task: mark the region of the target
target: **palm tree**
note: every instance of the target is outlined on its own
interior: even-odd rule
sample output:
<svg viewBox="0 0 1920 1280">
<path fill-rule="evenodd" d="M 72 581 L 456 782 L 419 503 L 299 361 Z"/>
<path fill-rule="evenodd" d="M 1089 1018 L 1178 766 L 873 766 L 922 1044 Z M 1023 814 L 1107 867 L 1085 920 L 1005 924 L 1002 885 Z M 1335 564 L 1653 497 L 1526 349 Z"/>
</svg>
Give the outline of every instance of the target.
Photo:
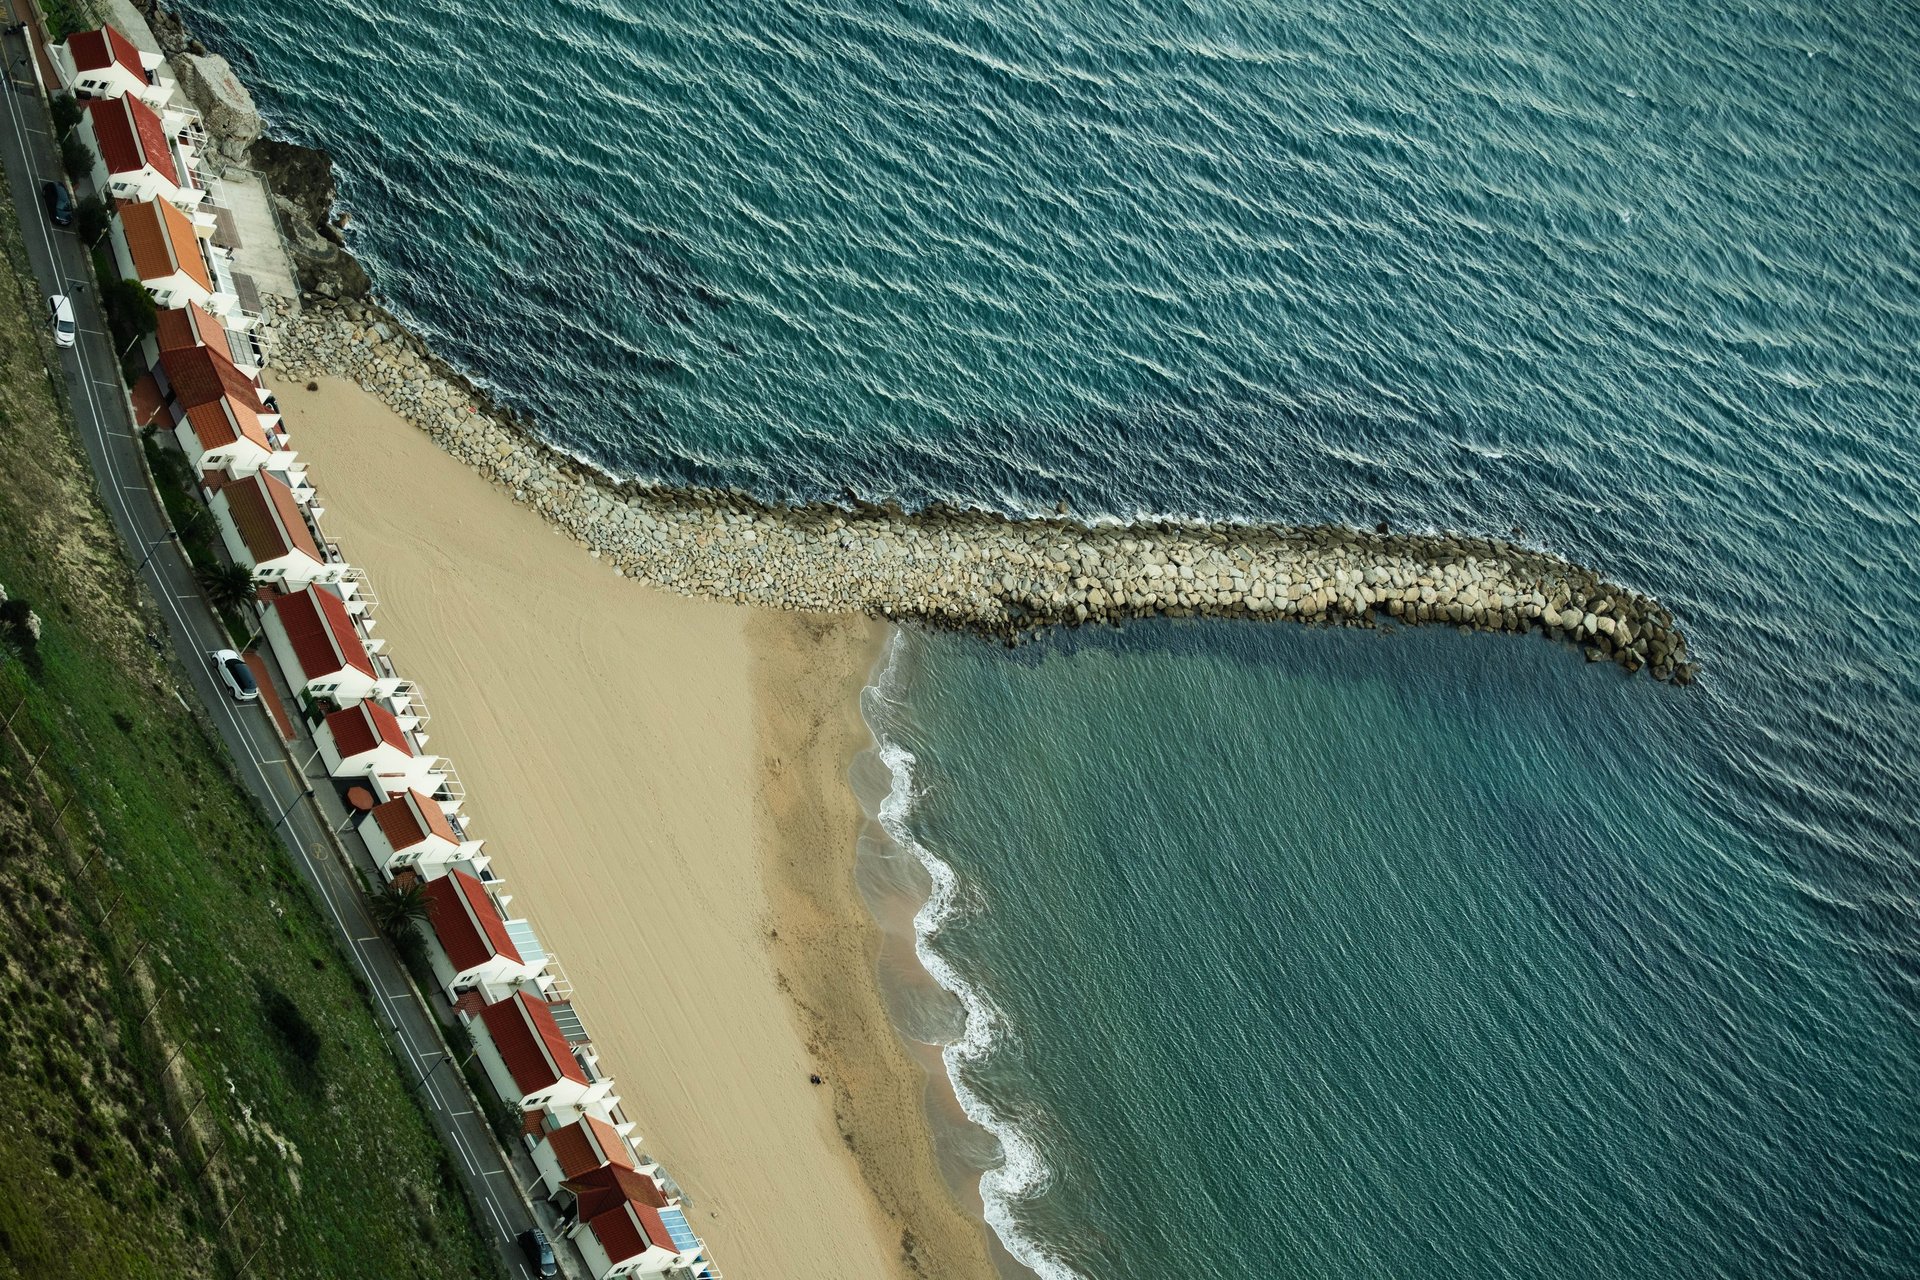
<svg viewBox="0 0 1920 1280">
<path fill-rule="evenodd" d="M 197 575 L 203 587 L 218 609 L 237 609 L 253 598 L 255 586 L 251 573 L 246 567 L 231 563 L 221 563 L 201 568 Z"/>
<path fill-rule="evenodd" d="M 371 898 L 369 910 L 375 924 L 388 938 L 396 940 L 414 931 L 417 925 L 429 920 L 430 902 L 425 893 L 425 882 L 417 878 L 409 878 L 405 884 L 393 883 Z"/>
</svg>

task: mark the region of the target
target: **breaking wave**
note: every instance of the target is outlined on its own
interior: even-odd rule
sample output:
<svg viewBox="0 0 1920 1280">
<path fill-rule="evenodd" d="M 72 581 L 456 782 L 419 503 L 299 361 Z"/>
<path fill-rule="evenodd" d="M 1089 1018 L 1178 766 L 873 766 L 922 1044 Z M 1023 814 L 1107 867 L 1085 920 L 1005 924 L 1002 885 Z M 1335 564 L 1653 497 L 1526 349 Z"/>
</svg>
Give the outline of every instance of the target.
<svg viewBox="0 0 1920 1280">
<path fill-rule="evenodd" d="M 997 1047 L 1014 1035 L 1012 1025 L 987 993 L 967 980 L 935 947 L 935 940 L 947 923 L 968 909 L 965 890 L 952 866 L 915 837 L 908 822 L 916 797 L 913 753 L 886 735 L 883 708 L 894 705 L 904 633 L 895 631 L 880 675 L 863 698 L 863 710 L 892 784 L 876 815 L 885 834 L 896 846 L 911 853 L 929 875 L 932 890 L 914 916 L 915 952 L 927 974 L 962 1005 L 965 1026 L 960 1037 L 942 1046 L 942 1056 L 954 1095 L 970 1121 L 993 1136 L 1001 1150 L 1001 1164 L 983 1173 L 979 1185 L 987 1221 L 1010 1254 L 1044 1280 L 1085 1280 L 1079 1273 L 1022 1228 L 1014 1213 L 1019 1205 L 1044 1193 L 1055 1177 L 1036 1138 L 1011 1117 L 993 1108 L 968 1082 L 968 1073 L 990 1059 Z"/>
</svg>

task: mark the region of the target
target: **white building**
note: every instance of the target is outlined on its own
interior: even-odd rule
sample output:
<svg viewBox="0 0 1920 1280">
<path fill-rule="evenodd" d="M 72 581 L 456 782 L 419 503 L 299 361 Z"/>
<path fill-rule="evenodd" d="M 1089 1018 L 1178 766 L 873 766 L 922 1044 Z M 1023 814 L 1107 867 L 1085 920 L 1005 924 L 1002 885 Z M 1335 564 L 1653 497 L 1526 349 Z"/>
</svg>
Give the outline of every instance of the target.
<svg viewBox="0 0 1920 1280">
<path fill-rule="evenodd" d="M 588 1113 L 566 1124 L 550 1114 L 541 1114 L 541 1133 L 526 1135 L 533 1161 L 551 1198 L 560 1192 L 562 1184 L 610 1164 L 636 1171 L 642 1162 L 627 1139 L 612 1122 Z"/>
<path fill-rule="evenodd" d="M 383 794 L 415 789 L 432 794 L 446 781 L 446 775 L 435 768 L 439 758 L 421 752 L 398 716 L 371 696 L 326 716 L 314 732 L 315 743 L 333 778 L 362 778 L 375 782 Z"/>
<path fill-rule="evenodd" d="M 210 227 L 199 226 L 170 202 L 157 198 L 139 201 L 117 200 L 109 226 L 110 241 L 119 271 L 126 278 L 140 280 L 162 312 L 195 304 L 219 318 L 224 329 L 245 330 L 257 324 L 259 316 L 244 310 L 232 270 L 233 251 L 212 244 Z"/>
<path fill-rule="evenodd" d="M 160 54 L 142 51 L 110 24 L 96 30 L 76 33 L 48 50 L 62 88 L 80 98 L 110 99 L 132 94 L 155 111 L 165 109 L 172 101 L 175 86 Z"/>
<path fill-rule="evenodd" d="M 651 1177 L 615 1164 L 610 1164 L 561 1183 L 561 1191 L 571 1200 L 563 1211 L 563 1234 L 573 1241 L 595 1280 L 611 1280 L 615 1277 L 653 1275 L 681 1269 L 698 1278 L 713 1274 L 702 1244 L 688 1222 L 680 1205 L 669 1200 Z"/>
<path fill-rule="evenodd" d="M 135 97 L 123 96 L 114 99 L 88 99 L 77 131 L 96 159 L 92 175 L 95 190 L 107 201 L 164 199 L 189 213 L 196 222 L 211 226 L 214 220 L 210 209 L 203 209 L 208 194 L 193 166 L 194 152 L 177 133 L 172 132 L 159 114 Z"/>
<path fill-rule="evenodd" d="M 499 907 L 477 878 L 456 868 L 444 876 L 427 882 L 423 890 L 429 903 L 429 961 L 448 998 L 458 999 L 462 992 L 490 989 L 507 995 L 523 984 L 539 984 L 547 962 L 543 951 L 534 950 L 524 955 Z"/>
<path fill-rule="evenodd" d="M 376 665 L 369 644 L 354 624 L 351 604 L 326 587 L 310 586 L 299 591 L 274 596 L 263 617 L 263 632 L 291 687 L 299 694 L 328 699 L 342 707 L 372 697 L 392 698 L 410 685 L 398 678 L 384 675 Z"/>
<path fill-rule="evenodd" d="M 475 874 L 486 871 L 491 861 L 481 851 L 483 841 L 467 839 L 450 816 L 446 804 L 416 790 L 406 789 L 381 802 L 360 821 L 357 830 L 377 863 L 389 878 L 410 867 L 428 880 L 444 877 L 455 864 L 472 868 Z"/>
<path fill-rule="evenodd" d="M 289 448 L 279 411 L 267 392 L 211 346 L 198 346 L 163 351 L 152 372 L 173 425 L 175 437 L 200 477 L 222 470 L 237 476 L 249 475 L 265 467 L 290 469 L 297 455 Z"/>
<path fill-rule="evenodd" d="M 330 559 L 316 538 L 295 491 L 268 470 L 236 478 L 225 472 L 212 472 L 203 478 L 211 495 L 209 505 L 227 551 L 234 562 L 248 568 L 256 582 L 278 584 L 288 590 L 298 590 L 314 583 L 338 584 L 349 592 L 355 584 L 351 568 Z"/>
<path fill-rule="evenodd" d="M 613 1083 L 591 1068 L 591 1060 L 566 1039 L 547 1001 L 521 989 L 504 998 L 485 1005 L 475 1014 L 462 1013 L 470 1022 L 476 1053 L 500 1097 L 525 1112 L 543 1108 L 564 1115 L 612 1097 Z M 464 877 L 457 872 L 433 885 Z"/>
</svg>

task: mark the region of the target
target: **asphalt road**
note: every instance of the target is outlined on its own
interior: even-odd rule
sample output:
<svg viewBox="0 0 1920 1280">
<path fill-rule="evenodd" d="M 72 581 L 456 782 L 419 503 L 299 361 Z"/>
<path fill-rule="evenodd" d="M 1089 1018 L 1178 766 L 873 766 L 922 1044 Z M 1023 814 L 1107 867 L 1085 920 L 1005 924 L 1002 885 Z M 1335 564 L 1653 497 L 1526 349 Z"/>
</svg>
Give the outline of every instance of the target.
<svg viewBox="0 0 1920 1280">
<path fill-rule="evenodd" d="M 373 860 L 347 825 L 347 814 L 323 769 L 313 774 L 315 749 L 308 737 L 288 749 L 261 703 L 235 704 L 216 683 L 205 656 L 230 643 L 176 541 L 157 495 L 148 486 L 126 396 L 90 279 L 86 251 L 72 232 L 50 226 L 40 196 L 40 183 L 60 173 L 48 117 L 31 78 L 23 38 L 15 33 L 3 40 L 10 78 L 0 133 L 0 157 L 22 225 L 29 260 L 44 292 L 72 296 L 79 333 L 74 348 L 59 352 L 80 439 L 90 460 L 105 507 L 162 611 L 176 655 L 248 787 L 263 808 L 377 1000 L 385 1024 L 425 1101 L 433 1126 L 453 1154 L 479 1209 L 480 1227 L 493 1241 L 510 1276 L 532 1276 L 514 1238 L 536 1220 L 522 1191 L 537 1174 L 523 1153 L 506 1163 L 447 1056 L 433 1016 L 416 996 L 395 954 L 371 923 L 356 876 L 371 871 Z M 338 832 L 359 872 L 343 867 L 332 832 Z M 543 1209 L 541 1225 L 551 1234 L 552 1216 Z M 297 706 L 283 685 L 281 697 L 290 710 Z"/>
</svg>

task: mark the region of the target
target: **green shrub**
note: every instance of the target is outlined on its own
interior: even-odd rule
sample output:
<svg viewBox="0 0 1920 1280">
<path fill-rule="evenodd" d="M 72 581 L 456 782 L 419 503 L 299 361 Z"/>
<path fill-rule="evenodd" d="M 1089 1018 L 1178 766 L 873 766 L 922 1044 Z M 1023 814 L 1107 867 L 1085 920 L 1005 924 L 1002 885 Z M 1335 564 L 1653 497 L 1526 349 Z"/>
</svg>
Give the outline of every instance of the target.
<svg viewBox="0 0 1920 1280">
<path fill-rule="evenodd" d="M 91 172 L 93 165 L 93 154 L 78 137 L 69 134 L 61 139 L 60 146 L 63 167 L 70 178 L 77 181 Z"/>
<path fill-rule="evenodd" d="M 98 244 L 108 229 L 108 211 L 104 202 L 97 196 L 89 196 L 78 203 L 76 211 L 76 228 L 82 242 L 90 246 Z"/>
<path fill-rule="evenodd" d="M 151 297 L 139 282 L 122 279 L 112 279 L 101 286 L 101 299 L 116 350 L 124 350 L 136 341 L 154 332 L 157 324 L 157 310 Z"/>
<path fill-rule="evenodd" d="M 79 123 L 83 115 L 83 109 L 72 95 L 61 93 L 54 96 L 51 102 L 51 113 L 56 135 L 63 135 Z"/>
</svg>

